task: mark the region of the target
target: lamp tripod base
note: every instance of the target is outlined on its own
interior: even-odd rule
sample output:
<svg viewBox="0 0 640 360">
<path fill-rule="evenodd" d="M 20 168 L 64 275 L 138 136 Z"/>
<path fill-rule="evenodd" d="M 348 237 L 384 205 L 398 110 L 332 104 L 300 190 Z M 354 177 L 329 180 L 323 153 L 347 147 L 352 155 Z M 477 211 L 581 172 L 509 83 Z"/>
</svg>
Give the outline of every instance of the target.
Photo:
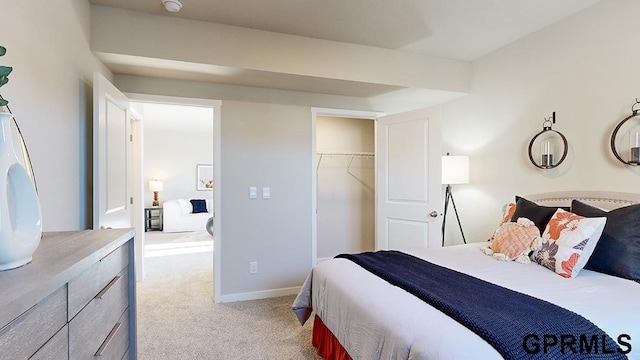
<svg viewBox="0 0 640 360">
<path fill-rule="evenodd" d="M 447 185 L 445 195 L 445 201 L 443 218 L 442 229 L 442 246 L 444 246 L 445 240 L 445 227 L 447 214 L 448 210 L 449 202 L 452 204 L 456 217 L 462 237 L 464 243 L 466 244 L 466 239 L 462 227 L 455 203 L 452 193 L 451 185 Z"/>
</svg>

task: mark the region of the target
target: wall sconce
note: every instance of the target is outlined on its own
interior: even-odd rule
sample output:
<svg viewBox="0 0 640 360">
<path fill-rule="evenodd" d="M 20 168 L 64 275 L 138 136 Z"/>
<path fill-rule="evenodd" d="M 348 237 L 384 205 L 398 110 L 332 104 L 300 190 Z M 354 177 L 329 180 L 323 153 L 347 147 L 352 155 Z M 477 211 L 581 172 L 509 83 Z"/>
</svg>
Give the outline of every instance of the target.
<svg viewBox="0 0 640 360">
<path fill-rule="evenodd" d="M 635 166 L 640 165 L 640 122 L 636 122 L 635 126 L 631 126 L 622 133 L 627 134 L 629 141 L 629 154 L 627 162 L 619 154 L 616 146 L 618 134 L 623 126 L 630 120 L 638 115 L 638 109 L 634 109 L 636 105 L 640 104 L 640 101 L 636 98 L 635 102 L 632 106 L 632 114 L 621 121 L 615 128 L 611 136 L 611 148 L 614 155 L 619 161 L 627 165 Z"/>
<path fill-rule="evenodd" d="M 149 182 L 149 190 L 153 192 L 154 194 L 154 198 L 152 204 L 152 206 L 159 206 L 158 196 L 158 192 L 163 190 L 163 181 L 153 180 Z"/>
<path fill-rule="evenodd" d="M 554 111 L 551 118 L 545 118 L 543 125 L 543 130 L 536 134 L 530 141 L 528 149 L 528 155 L 530 160 L 533 165 L 541 169 L 551 169 L 556 167 L 562 163 L 565 159 L 568 151 L 568 143 L 565 136 L 561 133 L 552 129 L 552 125 L 556 122 L 555 112 Z M 562 154 L 559 160 L 555 162 L 554 158 L 557 159 L 558 150 L 561 144 L 562 148 Z M 533 150 L 535 142 L 539 142 L 539 152 Z M 538 162 L 534 159 L 537 157 L 541 160 Z"/>
</svg>

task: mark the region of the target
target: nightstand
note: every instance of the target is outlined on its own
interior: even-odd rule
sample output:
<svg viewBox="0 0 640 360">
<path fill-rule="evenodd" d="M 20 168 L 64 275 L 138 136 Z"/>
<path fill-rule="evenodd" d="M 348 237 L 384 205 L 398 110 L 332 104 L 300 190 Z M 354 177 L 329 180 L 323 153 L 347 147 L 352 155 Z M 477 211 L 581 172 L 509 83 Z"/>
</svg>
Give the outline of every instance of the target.
<svg viewBox="0 0 640 360">
<path fill-rule="evenodd" d="M 152 230 L 163 231 L 163 211 L 162 207 L 145 207 L 145 232 Z"/>
</svg>

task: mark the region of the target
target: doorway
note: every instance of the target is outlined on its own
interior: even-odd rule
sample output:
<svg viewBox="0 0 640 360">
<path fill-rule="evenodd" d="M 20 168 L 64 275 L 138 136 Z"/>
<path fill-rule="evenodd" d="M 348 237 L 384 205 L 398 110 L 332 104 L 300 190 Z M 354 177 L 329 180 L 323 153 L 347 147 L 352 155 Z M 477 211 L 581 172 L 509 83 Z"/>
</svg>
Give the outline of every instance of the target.
<svg viewBox="0 0 640 360">
<path fill-rule="evenodd" d="M 204 199 L 211 209 L 207 208 L 213 218 L 213 239 L 220 240 L 220 216 L 221 200 L 220 195 L 221 189 L 216 180 L 220 178 L 220 155 L 220 148 L 221 102 L 216 100 L 185 98 L 138 94 L 127 94 L 134 104 L 134 108 L 142 114 L 143 122 L 142 128 L 134 138 L 142 149 L 147 141 L 151 147 L 146 149 L 158 153 L 153 161 L 147 156 L 141 156 L 140 165 L 133 171 L 138 173 L 140 181 L 135 185 L 141 189 L 138 202 L 141 210 L 152 204 L 154 194 L 149 188 L 149 180 L 167 180 L 162 182 L 162 191 L 158 192 L 160 204 L 172 199 L 181 198 Z M 178 129 L 175 124 L 157 124 L 160 128 L 150 125 L 155 112 L 143 109 L 146 106 L 152 108 L 156 105 L 161 111 L 173 107 L 179 110 L 178 114 L 171 117 L 178 121 Z M 219 241 L 213 241 L 214 302 L 219 293 L 220 273 L 219 268 L 220 260 Z M 199 153 L 187 160 L 181 154 L 187 151 L 184 146 L 179 148 L 178 137 L 189 137 L 188 132 L 197 133 L 200 140 L 194 141 L 195 135 L 191 135 L 191 145 L 195 145 Z M 202 175 L 204 172 L 213 178 L 213 191 L 205 186 L 199 188 L 197 179 L 198 169 Z M 187 124 L 192 110 L 209 119 L 205 124 Z M 148 127 L 160 134 L 156 139 L 144 136 Z M 155 232 L 145 232 L 143 223 L 139 232 L 142 236 L 142 247 L 146 246 L 144 240 L 145 234 L 155 235 Z M 164 167 L 162 158 L 173 157 L 172 162 L 177 166 Z M 182 131 L 194 126 L 200 126 L 196 131 Z M 183 253 L 190 249 L 181 249 Z M 163 153 L 163 148 L 169 153 Z M 193 250 L 198 251 L 198 245 Z M 143 268 L 140 274 L 145 274 Z M 208 137 L 210 142 L 204 141 Z M 199 250 L 206 249 L 206 245 Z M 140 258 L 144 259 L 143 253 Z M 188 233 L 183 233 L 188 237 Z"/>
<path fill-rule="evenodd" d="M 337 253 L 351 251 L 355 249 L 370 249 L 371 242 L 375 245 L 375 120 L 384 114 L 378 112 L 320 108 L 311 108 L 312 134 L 312 221 L 311 262 L 313 266 L 319 261 L 335 256 Z M 353 210 L 346 219 L 337 219 L 331 211 L 336 208 L 338 200 L 345 201 Z M 373 198 L 373 202 L 368 210 L 362 207 L 369 203 L 370 194 Z M 333 220 L 339 220 L 342 229 L 334 228 Z M 333 177 L 340 180 L 334 187 L 331 183 Z M 374 224 L 373 233 L 369 233 L 371 229 L 369 221 Z M 340 234 L 338 238 L 330 238 L 336 233 Z M 343 134 L 342 126 L 349 130 Z M 368 173 L 373 169 L 373 179 Z M 373 138 L 370 138 L 369 131 L 373 131 Z M 370 124 L 374 129 L 366 130 Z M 369 216 L 373 209 L 373 218 Z M 374 148 L 369 147 L 374 143 Z"/>
<path fill-rule="evenodd" d="M 355 253 L 375 250 L 375 121 L 371 119 L 362 119 L 342 117 L 316 116 L 316 132 L 317 232 L 317 253 L 318 261 L 332 258 L 341 253 Z"/>
<path fill-rule="evenodd" d="M 214 155 L 213 118 L 213 108 L 207 107 L 159 103 L 131 103 L 144 114 L 143 148 L 143 175 L 145 214 L 145 258 L 213 251 L 213 236 L 206 231 L 207 222 L 213 215 L 213 207 L 215 202 L 213 191 L 213 159 Z M 196 210 L 194 203 L 199 205 Z"/>
<path fill-rule="evenodd" d="M 440 229 L 442 217 L 439 211 L 441 200 L 441 189 L 440 172 L 441 168 L 440 106 L 433 107 L 385 116 L 384 113 L 320 108 L 312 108 L 312 153 L 314 161 L 312 167 L 312 219 L 311 264 L 315 265 L 325 254 L 319 254 L 319 228 L 318 173 L 320 169 L 318 165 L 317 120 L 318 116 L 374 120 L 375 132 L 375 179 L 374 196 L 375 250 L 403 250 L 439 246 L 441 239 Z"/>
</svg>

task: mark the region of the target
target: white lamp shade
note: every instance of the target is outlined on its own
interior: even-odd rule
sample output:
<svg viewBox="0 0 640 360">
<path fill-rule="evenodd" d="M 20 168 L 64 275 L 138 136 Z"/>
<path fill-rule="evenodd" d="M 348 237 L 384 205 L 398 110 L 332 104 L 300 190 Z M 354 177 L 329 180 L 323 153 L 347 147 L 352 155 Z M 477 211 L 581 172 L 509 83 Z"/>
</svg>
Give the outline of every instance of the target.
<svg viewBox="0 0 640 360">
<path fill-rule="evenodd" d="M 162 191 L 163 189 L 163 183 L 162 181 L 154 180 L 153 181 L 149 181 L 149 190 L 152 191 Z"/>
<path fill-rule="evenodd" d="M 452 156 L 448 155 L 442 157 L 442 184 L 465 184 L 469 183 L 469 156 Z"/>
</svg>

